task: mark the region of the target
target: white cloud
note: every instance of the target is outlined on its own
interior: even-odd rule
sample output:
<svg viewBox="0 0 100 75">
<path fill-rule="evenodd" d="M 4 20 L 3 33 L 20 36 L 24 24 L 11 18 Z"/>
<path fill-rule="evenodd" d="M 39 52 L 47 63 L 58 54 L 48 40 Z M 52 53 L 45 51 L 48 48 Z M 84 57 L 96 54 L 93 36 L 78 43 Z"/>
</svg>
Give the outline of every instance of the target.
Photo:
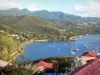
<svg viewBox="0 0 100 75">
<path fill-rule="evenodd" d="M 35 11 L 39 9 L 35 6 L 37 5 L 31 4 L 29 4 L 27 8 L 27 9 L 31 11 Z"/>
<path fill-rule="evenodd" d="M 100 17 L 100 2 L 95 2 L 91 0 L 89 0 L 89 2 L 90 4 L 86 6 L 84 5 L 80 5 L 76 4 L 74 8 L 77 13 L 81 16 L 86 17 Z"/>
<path fill-rule="evenodd" d="M 0 10 L 4 10 L 8 9 L 15 8 L 23 9 L 25 7 L 23 7 L 20 5 L 19 5 L 17 1 L 13 1 L 5 0 L 0 0 Z M 38 9 L 35 4 L 28 4 L 28 5 L 27 9 L 31 11 L 35 11 L 38 10 Z"/>
<path fill-rule="evenodd" d="M 7 0 L 0 0 L 0 10 L 4 10 L 12 8 L 17 8 L 22 9 L 22 8 L 19 4 L 15 2 L 11 2 Z"/>
</svg>

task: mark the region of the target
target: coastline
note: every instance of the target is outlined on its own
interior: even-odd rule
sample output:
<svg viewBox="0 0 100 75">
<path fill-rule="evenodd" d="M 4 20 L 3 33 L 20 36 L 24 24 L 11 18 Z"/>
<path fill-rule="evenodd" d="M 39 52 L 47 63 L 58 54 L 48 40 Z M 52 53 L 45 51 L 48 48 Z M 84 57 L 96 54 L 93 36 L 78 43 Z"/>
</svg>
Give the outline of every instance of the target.
<svg viewBox="0 0 100 75">
<path fill-rule="evenodd" d="M 44 40 L 34 40 L 26 41 L 22 43 L 21 44 L 21 45 L 18 51 L 14 53 L 13 52 L 12 58 L 13 56 L 13 61 L 11 62 L 16 61 L 16 59 L 23 55 L 24 51 L 23 47 L 29 43 L 34 42 L 55 42 L 53 41 L 51 41 L 47 39 L 42 39 Z M 69 38 L 70 40 L 66 41 L 67 42 L 75 41 L 79 38 L 81 38 L 87 35 L 80 35 L 78 36 L 73 36 Z M 70 39 L 71 38 L 75 38 L 74 39 Z M 54 41 L 56 42 L 58 42 L 58 41 Z M 60 42 L 61 42 L 61 41 L 60 40 Z"/>
<path fill-rule="evenodd" d="M 53 42 L 55 41 L 51 41 L 47 39 L 42 39 L 44 40 L 34 40 L 26 41 L 22 43 L 21 44 L 21 45 L 18 51 L 12 54 L 11 57 L 13 57 L 13 61 L 10 62 L 16 61 L 16 59 L 20 57 L 22 54 L 23 56 L 24 51 L 23 47 L 29 43 L 34 42 Z M 83 34 L 81 37 L 79 36 L 75 36 L 68 38 L 70 39 L 71 40 L 69 40 L 65 42 L 75 41 L 77 41 L 75 40 L 79 38 L 83 37 Z M 70 38 L 74 38 L 75 39 L 71 39 Z M 58 41 L 57 40 L 57 42 L 58 42 Z M 61 41 L 60 40 L 60 42 L 61 42 Z"/>
<path fill-rule="evenodd" d="M 15 55 L 13 56 L 14 58 L 12 62 L 17 60 L 15 60 L 24 54 L 24 49 L 23 48 L 24 46 L 27 45 L 27 44 L 32 42 L 35 43 L 35 42 L 61 42 L 61 41 L 50 41 L 48 40 L 48 41 L 44 41 L 44 40 L 30 40 L 30 41 L 25 41 L 25 42 L 21 43 L 21 45 L 19 49 L 20 51 L 17 52 L 17 53 L 15 53 Z M 76 41 L 78 38 L 81 38 L 85 36 L 91 35 L 89 33 L 88 35 L 79 35 L 79 36 L 73 36 L 73 37 L 77 37 L 77 38 L 75 38 L 76 40 L 71 40 L 71 41 L 65 41 L 66 42 Z M 63 42 L 64 42 L 64 41 Z"/>
<path fill-rule="evenodd" d="M 9 61 L 12 62 L 16 61 L 16 59 L 22 55 L 23 55 L 24 51 L 23 47 L 29 43 L 34 41 L 35 40 L 31 40 L 29 41 L 28 41 L 21 43 L 21 45 L 18 51 L 12 54 L 11 57 L 13 57 L 13 61 Z"/>
</svg>

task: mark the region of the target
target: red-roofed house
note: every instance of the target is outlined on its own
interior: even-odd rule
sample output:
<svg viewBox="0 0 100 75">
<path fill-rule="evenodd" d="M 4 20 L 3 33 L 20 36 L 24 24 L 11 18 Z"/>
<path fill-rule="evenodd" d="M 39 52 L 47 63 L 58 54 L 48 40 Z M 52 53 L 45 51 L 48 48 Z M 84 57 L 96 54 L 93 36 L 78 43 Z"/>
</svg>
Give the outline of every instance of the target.
<svg viewBox="0 0 100 75">
<path fill-rule="evenodd" d="M 73 71 L 72 72 L 70 75 L 100 75 L 100 59 L 96 59 L 84 65 L 77 68 Z"/>
<path fill-rule="evenodd" d="M 82 56 L 93 57 L 97 56 L 96 55 L 96 53 L 94 52 L 85 52 L 85 54 L 84 52 Z"/>
<path fill-rule="evenodd" d="M 41 62 L 37 63 L 37 66 L 42 70 L 48 69 L 49 68 L 53 68 L 53 64 L 51 63 L 47 63 L 43 61 L 39 61 Z"/>
<path fill-rule="evenodd" d="M 88 62 L 89 62 L 95 59 L 96 57 L 96 53 L 94 52 L 85 52 L 84 54 L 83 52 L 82 58 Z"/>
</svg>

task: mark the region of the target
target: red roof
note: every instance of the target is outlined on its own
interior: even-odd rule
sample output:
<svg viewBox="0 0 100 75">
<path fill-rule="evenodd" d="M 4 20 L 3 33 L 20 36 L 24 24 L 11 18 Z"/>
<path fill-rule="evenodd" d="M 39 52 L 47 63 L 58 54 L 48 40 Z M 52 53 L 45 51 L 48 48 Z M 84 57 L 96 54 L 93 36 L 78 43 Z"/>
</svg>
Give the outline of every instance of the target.
<svg viewBox="0 0 100 75">
<path fill-rule="evenodd" d="M 95 59 L 94 61 L 90 62 L 85 65 L 79 67 L 74 70 L 70 75 L 100 75 L 100 59 Z"/>
<path fill-rule="evenodd" d="M 47 68 L 53 68 L 53 64 L 51 63 L 47 63 L 43 61 L 39 61 L 41 62 L 37 63 L 37 66 L 42 66 L 46 69 Z"/>
<path fill-rule="evenodd" d="M 96 55 L 96 53 L 94 52 L 85 52 L 85 54 L 84 52 L 82 56 L 93 57 L 97 56 Z"/>
</svg>

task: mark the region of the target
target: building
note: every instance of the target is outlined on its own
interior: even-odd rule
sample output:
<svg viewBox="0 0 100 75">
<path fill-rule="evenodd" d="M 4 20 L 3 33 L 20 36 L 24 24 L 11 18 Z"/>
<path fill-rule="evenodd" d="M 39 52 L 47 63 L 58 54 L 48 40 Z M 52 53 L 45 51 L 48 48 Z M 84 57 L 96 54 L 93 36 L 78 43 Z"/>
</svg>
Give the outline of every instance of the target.
<svg viewBox="0 0 100 75">
<path fill-rule="evenodd" d="M 94 52 L 85 52 L 84 54 L 83 52 L 82 58 L 87 61 L 87 63 L 83 65 L 78 67 L 74 70 L 72 71 L 70 75 L 100 75 L 100 58 L 96 58 L 96 53 Z"/>
<path fill-rule="evenodd" d="M 83 52 L 82 58 L 88 62 L 92 61 L 92 60 L 96 59 L 96 53 L 94 52 L 85 52 L 84 54 Z"/>
<path fill-rule="evenodd" d="M 52 69 L 54 65 L 52 63 L 48 63 L 43 61 L 41 61 L 37 63 L 37 65 L 40 69 L 42 71 L 49 68 L 50 69 Z"/>
<path fill-rule="evenodd" d="M 100 58 L 98 59 L 96 59 L 88 63 L 77 68 L 73 71 L 72 72 L 70 75 L 100 75 Z"/>
</svg>

